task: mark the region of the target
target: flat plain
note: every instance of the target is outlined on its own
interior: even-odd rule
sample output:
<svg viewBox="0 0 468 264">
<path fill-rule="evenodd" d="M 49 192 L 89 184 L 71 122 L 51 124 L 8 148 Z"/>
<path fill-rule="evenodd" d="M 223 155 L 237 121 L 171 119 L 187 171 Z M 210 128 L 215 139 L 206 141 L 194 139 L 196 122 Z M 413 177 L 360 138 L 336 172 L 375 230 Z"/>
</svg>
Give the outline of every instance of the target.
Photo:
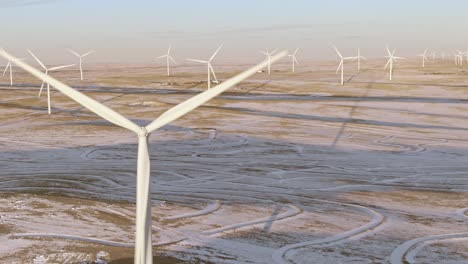
<svg viewBox="0 0 468 264">
<path fill-rule="evenodd" d="M 389 81 L 380 61 L 368 62 L 358 74 L 354 64 L 346 64 L 346 84 L 340 87 L 335 62 L 304 63 L 292 74 L 287 64 L 273 65 L 273 74 L 259 73 L 184 117 L 154 133 L 151 138 L 153 222 L 153 238 L 156 254 L 167 263 L 459 263 L 468 262 L 468 78 L 468 72 L 448 61 L 431 62 L 423 70 L 416 60 L 397 65 L 393 81 Z M 92 260 L 98 251 L 108 251 L 114 263 L 132 263 L 134 233 L 137 142 L 131 133 L 106 122 L 52 89 L 52 115 L 47 115 L 47 97 L 36 97 L 41 81 L 15 68 L 15 86 L 10 87 L 5 76 L 0 82 L 0 263 L 31 263 L 35 255 L 45 255 L 50 263 L 81 263 Z M 205 74 L 199 67 L 176 67 L 172 77 L 164 76 L 165 68 L 148 65 L 95 66 L 85 72 L 86 81 L 80 82 L 77 70 L 58 71 L 53 76 L 143 125 L 149 123 L 170 107 L 206 89 Z M 221 81 L 234 75 L 250 65 L 215 66 Z"/>
</svg>

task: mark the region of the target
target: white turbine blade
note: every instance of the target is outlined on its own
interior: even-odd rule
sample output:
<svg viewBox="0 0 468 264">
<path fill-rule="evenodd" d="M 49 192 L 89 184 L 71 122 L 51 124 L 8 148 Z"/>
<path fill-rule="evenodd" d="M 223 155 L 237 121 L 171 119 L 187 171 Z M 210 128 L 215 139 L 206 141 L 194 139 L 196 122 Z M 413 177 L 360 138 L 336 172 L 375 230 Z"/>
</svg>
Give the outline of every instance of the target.
<svg viewBox="0 0 468 264">
<path fill-rule="evenodd" d="M 170 109 L 164 113 L 159 117 L 147 126 L 146 125 L 146 130 L 150 133 L 163 126 L 177 119 L 203 104 L 208 101 L 247 78 L 256 73 L 260 70 L 268 66 L 268 65 L 271 60 L 272 63 L 286 56 L 289 53 L 287 51 L 283 51 L 272 57 L 268 60 L 269 59 L 265 60 L 259 64 L 218 85 L 217 86 L 199 94 L 181 103 Z"/>
<path fill-rule="evenodd" d="M 299 64 L 298 60 L 297 60 L 296 56 L 293 56 L 293 60 L 294 60 L 296 64 Z"/>
<path fill-rule="evenodd" d="M 392 57 L 395 59 L 405 59 L 407 58 L 401 57 Z"/>
<path fill-rule="evenodd" d="M 388 53 L 388 56 L 392 56 L 391 52 L 388 46 L 389 45 L 386 45 L 386 49 Z"/>
<path fill-rule="evenodd" d="M 48 70 L 51 71 L 52 71 L 65 68 L 75 66 L 75 64 L 69 64 L 71 65 L 66 65 L 53 67 Z"/>
<path fill-rule="evenodd" d="M 299 50 L 299 48 L 297 48 L 293 54 L 295 56 Z"/>
<path fill-rule="evenodd" d="M 91 98 L 79 92 L 63 83 L 44 73 L 32 67 L 25 63 L 18 60 L 13 56 L 9 54 L 5 51 L 0 52 L 0 56 L 1 56 L 11 61 L 24 70 L 30 73 L 36 77 L 43 80 L 58 90 L 86 108 L 105 119 L 112 123 L 132 131 L 136 133 L 141 133 L 141 128 L 137 125 L 113 110 Z"/>
<path fill-rule="evenodd" d="M 368 60 L 366 57 L 360 56 L 361 59 Z"/>
<path fill-rule="evenodd" d="M 11 67 L 11 63 L 10 60 L 7 64 L 3 73 L 3 77 L 5 75 L 9 67 Z"/>
<path fill-rule="evenodd" d="M 177 64 L 175 60 L 170 56 L 168 54 L 168 58 L 175 64 Z"/>
<path fill-rule="evenodd" d="M 358 58 L 356 57 L 345 57 L 341 59 L 345 60 L 353 60 Z"/>
<path fill-rule="evenodd" d="M 211 73 L 212 73 L 216 82 L 218 82 L 216 75 L 212 66 L 210 62 L 208 65 L 209 65 Z"/>
<path fill-rule="evenodd" d="M 47 70 L 46 66 L 32 53 L 33 52 L 28 49 L 28 51 L 39 64 L 46 70 Z"/>
<path fill-rule="evenodd" d="M 194 62 L 202 63 L 206 63 L 205 64 L 209 62 L 207 61 L 192 59 L 186 59 L 186 60 Z"/>
<path fill-rule="evenodd" d="M 211 62 L 220 50 L 222 48 L 223 44 L 221 44 L 218 48 L 213 54 L 208 61 L 210 61 Z"/>
<path fill-rule="evenodd" d="M 95 52 L 96 51 L 92 50 L 80 56 L 83 57 L 88 56 L 89 55 Z"/>
<path fill-rule="evenodd" d="M 392 59 L 393 58 L 390 58 L 384 68 L 385 69 L 387 69 L 388 65 L 391 63 Z"/>
<path fill-rule="evenodd" d="M 261 53 L 267 56 L 270 55 L 268 53 L 263 51 L 258 51 Z"/>
<path fill-rule="evenodd" d="M 168 51 L 167 50 L 167 55 L 169 55 L 171 50 L 171 46 L 172 48 L 171 44 L 169 44 Z"/>
<path fill-rule="evenodd" d="M 340 66 L 341 68 L 343 64 L 343 60 L 341 60 L 339 65 L 336 71 L 336 75 L 340 69 Z"/>
<path fill-rule="evenodd" d="M 333 46 L 334 49 L 337 53 L 342 60 L 343 58 L 341 54 L 338 50 L 336 46 Z"/>
<path fill-rule="evenodd" d="M 80 57 L 80 55 L 74 51 L 70 49 L 66 49 L 73 54 L 78 57 Z"/>
<path fill-rule="evenodd" d="M 277 49 L 273 50 L 273 51 L 268 54 L 271 55 L 275 54 L 278 50 L 279 49 Z"/>
<path fill-rule="evenodd" d="M 168 56 L 169 55 L 163 55 L 161 56 L 155 58 L 157 59 L 164 58 Z"/>
</svg>

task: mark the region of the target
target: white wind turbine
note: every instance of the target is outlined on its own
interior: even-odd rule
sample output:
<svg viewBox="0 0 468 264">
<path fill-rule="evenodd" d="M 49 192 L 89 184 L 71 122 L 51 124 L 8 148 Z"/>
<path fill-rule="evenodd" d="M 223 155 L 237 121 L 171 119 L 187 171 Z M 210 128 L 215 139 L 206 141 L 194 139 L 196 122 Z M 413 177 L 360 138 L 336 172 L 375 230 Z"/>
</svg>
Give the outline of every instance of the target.
<svg viewBox="0 0 468 264">
<path fill-rule="evenodd" d="M 425 68 L 425 62 L 427 59 L 427 51 L 429 50 L 425 49 L 424 53 L 417 56 L 422 57 L 422 67 Z"/>
<path fill-rule="evenodd" d="M 170 44 L 168 49 L 167 54 L 157 57 L 157 59 L 162 58 L 166 58 L 167 71 L 167 75 L 170 76 L 170 64 L 171 60 L 174 64 L 176 64 L 175 60 L 170 56 L 171 46 L 171 44 Z"/>
<path fill-rule="evenodd" d="M 290 58 L 291 56 L 292 62 L 292 71 L 294 74 L 295 70 L 295 65 L 296 63 L 299 64 L 297 60 L 296 55 L 299 50 L 300 49 L 296 49 L 293 54 L 288 55 Z"/>
<path fill-rule="evenodd" d="M 358 55 L 352 59 L 357 59 L 358 63 L 357 66 L 358 64 L 358 72 L 360 72 L 361 66 L 361 59 L 367 60 L 368 59 L 362 56 L 361 55 L 360 48 L 358 48 Z"/>
<path fill-rule="evenodd" d="M 340 82 L 343 87 L 344 84 L 344 61 L 346 60 L 350 60 L 354 58 L 352 57 L 343 57 L 341 53 L 340 53 L 336 47 L 337 46 L 333 46 L 334 49 L 340 58 L 340 63 L 336 71 L 337 74 L 340 69 L 341 71 L 341 82 Z"/>
<path fill-rule="evenodd" d="M 135 253 L 134 264 L 152 264 L 152 218 L 150 194 L 151 188 L 150 171 L 149 140 L 149 135 L 156 130 L 181 117 L 240 82 L 254 74 L 268 65 L 269 61 L 265 61 L 249 69 L 213 88 L 197 95 L 173 107 L 165 112 L 147 126 L 141 127 L 113 110 L 91 98 L 68 86 L 57 80 L 22 62 L 3 50 L 0 55 L 8 59 L 17 65 L 38 78 L 44 80 L 58 90 L 86 108 L 110 122 L 116 125 L 127 129 L 135 133 L 138 137 L 137 185 L 136 195 L 137 195 Z M 286 50 L 272 57 L 270 61 L 276 61 L 288 54 Z"/>
<path fill-rule="evenodd" d="M 13 73 L 11 60 L 8 60 L 8 62 L 3 73 L 3 75 L 4 77 L 6 73 L 9 68 L 10 83 L 10 86 L 13 86 Z M 25 60 L 24 58 L 22 59 L 18 59 L 21 60 Z"/>
<path fill-rule="evenodd" d="M 79 58 L 79 64 L 81 80 L 83 80 L 83 74 L 82 63 L 82 59 L 86 56 L 91 55 L 89 54 L 96 52 L 93 50 L 88 52 L 81 55 L 80 55 L 74 51 L 70 49 L 66 49 L 70 52 Z"/>
<path fill-rule="evenodd" d="M 272 56 L 276 53 L 277 49 L 273 50 L 275 51 L 269 52 L 269 51 L 268 47 L 266 51 L 258 51 L 260 52 L 266 56 L 267 56 L 268 62 L 269 60 L 268 67 L 268 75 L 270 75 L 271 69 L 271 56 Z"/>
<path fill-rule="evenodd" d="M 49 71 L 54 71 L 65 68 L 70 67 L 75 65 L 73 64 L 69 65 L 65 65 L 48 68 L 28 49 L 28 51 L 32 56 L 41 66 L 45 71 L 44 76 L 48 76 Z M 51 109 L 50 90 L 50 84 L 51 83 L 47 82 L 47 92 L 48 110 L 48 114 L 51 114 Z M 46 78 L 43 78 L 43 83 L 42 81 L 41 87 L 39 92 L 38 97 L 40 97 L 45 83 L 46 83 Z"/>
<path fill-rule="evenodd" d="M 394 49 L 391 53 L 388 47 L 388 46 L 386 47 L 388 54 L 388 55 L 384 57 L 389 58 L 389 59 L 384 69 L 388 69 L 386 68 L 389 67 L 389 79 L 392 80 L 393 70 L 394 67 L 393 66 L 394 61 L 396 61 L 398 59 L 406 59 L 402 57 L 398 57 L 394 56 L 396 49 Z"/>
<path fill-rule="evenodd" d="M 212 73 L 215 80 L 214 79 L 214 83 L 219 83 L 217 79 L 213 68 L 211 64 L 211 62 L 217 54 L 222 47 L 224 45 L 220 45 L 216 51 L 213 54 L 208 61 L 199 60 L 193 59 L 187 59 L 187 60 L 195 62 L 207 64 L 207 75 L 208 89 L 212 88 L 211 87 L 211 73 Z"/>
</svg>

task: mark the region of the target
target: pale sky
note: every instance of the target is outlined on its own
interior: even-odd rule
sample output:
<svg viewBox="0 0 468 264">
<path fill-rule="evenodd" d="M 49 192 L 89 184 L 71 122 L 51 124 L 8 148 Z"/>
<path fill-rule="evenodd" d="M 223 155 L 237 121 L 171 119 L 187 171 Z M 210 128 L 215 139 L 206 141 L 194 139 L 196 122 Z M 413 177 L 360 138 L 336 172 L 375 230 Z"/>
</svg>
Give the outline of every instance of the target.
<svg viewBox="0 0 468 264">
<path fill-rule="evenodd" d="M 74 58 L 64 48 L 72 48 L 83 53 L 93 48 L 97 52 L 88 58 L 93 62 L 142 62 L 153 63 L 155 57 L 164 54 L 170 42 L 173 46 L 173 57 L 179 62 L 184 62 L 186 58 L 207 59 L 220 43 L 225 45 L 216 59 L 220 64 L 232 61 L 255 61 L 263 58 L 258 49 L 286 48 L 291 50 L 301 48 L 299 60 L 334 59 L 335 54 L 331 47 L 333 43 L 347 56 L 355 55 L 357 48 L 361 46 L 362 54 L 369 57 L 380 57 L 385 55 L 385 43 L 397 49 L 397 55 L 413 56 L 427 48 L 449 51 L 468 48 L 468 0 L 394 0 L 390 1 L 370 0 L 191 0 L 135 0 L 0 0 L 0 18 L 1 46 L 19 57 L 27 57 L 26 48 L 30 48 L 47 63 L 69 62 Z"/>
</svg>

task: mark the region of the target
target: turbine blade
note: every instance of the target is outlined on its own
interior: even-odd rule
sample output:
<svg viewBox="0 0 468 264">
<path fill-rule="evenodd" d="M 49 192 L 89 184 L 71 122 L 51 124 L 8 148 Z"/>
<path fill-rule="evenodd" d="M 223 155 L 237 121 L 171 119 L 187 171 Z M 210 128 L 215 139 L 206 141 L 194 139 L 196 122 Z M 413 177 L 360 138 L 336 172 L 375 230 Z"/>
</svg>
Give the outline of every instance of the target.
<svg viewBox="0 0 468 264">
<path fill-rule="evenodd" d="M 269 55 L 269 54 L 263 51 L 258 51 L 261 53 L 267 56 Z"/>
<path fill-rule="evenodd" d="M 207 61 L 192 59 L 186 59 L 186 60 L 194 62 L 202 63 L 206 63 L 205 64 L 209 62 Z"/>
<path fill-rule="evenodd" d="M 336 46 L 333 45 L 334 50 L 335 50 L 341 59 L 343 59 L 342 55 L 341 54 L 338 50 Z"/>
<path fill-rule="evenodd" d="M 84 57 L 89 55 L 95 52 L 96 51 L 92 50 L 82 55 L 81 57 Z"/>
<path fill-rule="evenodd" d="M 392 60 L 392 58 L 390 58 L 384 68 L 385 69 L 387 69 L 388 66 Z"/>
<path fill-rule="evenodd" d="M 336 71 L 336 75 L 340 69 L 340 66 L 341 68 L 343 64 L 343 60 L 341 60 L 339 65 Z"/>
<path fill-rule="evenodd" d="M 75 64 L 69 64 L 71 65 L 66 65 L 53 67 L 48 70 L 51 71 L 52 71 L 65 68 L 73 66 L 75 66 Z"/>
<path fill-rule="evenodd" d="M 210 62 L 208 65 L 209 65 L 211 73 L 212 73 L 216 82 L 218 82 L 216 75 L 212 66 Z"/>
<path fill-rule="evenodd" d="M 258 71 L 268 66 L 269 62 L 268 59 L 255 66 L 222 83 L 183 102 L 170 109 L 164 113 L 146 127 L 146 130 L 150 133 L 163 126 L 179 118 L 208 101 L 254 74 Z M 286 51 L 282 51 L 276 55 L 271 58 L 271 62 L 275 62 L 280 59 L 286 56 L 289 53 Z"/>
<path fill-rule="evenodd" d="M 155 58 L 157 59 L 164 58 L 168 56 L 169 55 L 163 55 L 161 56 Z"/>
<path fill-rule="evenodd" d="M 10 60 L 7 64 L 3 73 L 3 77 L 5 75 L 9 67 L 11 67 L 11 63 Z"/>
<path fill-rule="evenodd" d="M 12 61 L 15 64 L 36 77 L 44 80 L 49 84 L 78 103 L 85 107 L 91 111 L 112 123 L 132 131 L 136 133 L 141 133 L 141 128 L 137 125 L 113 110 L 91 98 L 74 89 L 46 74 L 17 59 L 13 56 L 9 54 L 5 51 L 0 52 L 0 56 Z"/>
<path fill-rule="evenodd" d="M 169 55 L 171 50 L 171 46 L 172 47 L 170 43 L 169 45 L 169 49 L 168 47 L 167 55 Z"/>
<path fill-rule="evenodd" d="M 168 54 L 169 59 L 175 64 L 177 64 L 175 60 L 170 56 Z"/>
<path fill-rule="evenodd" d="M 42 67 L 43 68 L 46 70 L 47 70 L 46 66 L 32 53 L 33 52 L 28 49 L 28 51 L 33 57 Z M 6 53 L 5 51 L 2 52 Z"/>
<path fill-rule="evenodd" d="M 211 59 L 207 60 L 211 62 L 217 54 L 222 47 L 223 45 L 222 43 L 210 58 Z"/>
<path fill-rule="evenodd" d="M 273 51 L 268 54 L 271 55 L 272 55 L 278 51 L 278 49 L 277 49 L 273 50 Z"/>
<path fill-rule="evenodd" d="M 293 54 L 295 56 L 299 50 L 299 48 L 297 48 Z"/>
<path fill-rule="evenodd" d="M 66 49 L 73 54 L 78 57 L 80 57 L 80 55 L 72 50 L 70 49 Z"/>
</svg>

